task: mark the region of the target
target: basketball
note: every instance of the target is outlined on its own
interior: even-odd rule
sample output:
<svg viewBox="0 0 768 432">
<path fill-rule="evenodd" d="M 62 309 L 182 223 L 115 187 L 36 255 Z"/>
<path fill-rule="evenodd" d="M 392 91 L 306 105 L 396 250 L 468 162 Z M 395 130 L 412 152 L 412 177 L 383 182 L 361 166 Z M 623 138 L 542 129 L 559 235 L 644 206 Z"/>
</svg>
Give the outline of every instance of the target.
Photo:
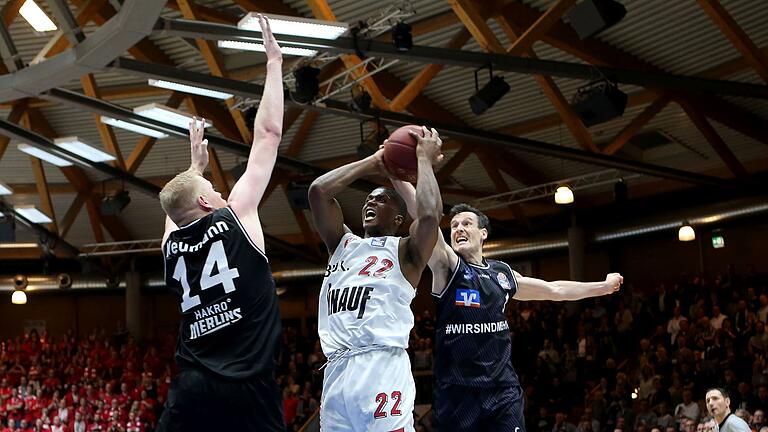
<svg viewBox="0 0 768 432">
<path fill-rule="evenodd" d="M 407 125 L 399 128 L 390 135 L 384 146 L 383 161 L 388 171 L 396 178 L 404 181 L 415 182 L 417 178 L 418 165 L 416 153 L 417 140 L 409 134 L 409 131 L 413 131 L 423 136 L 422 127 L 414 125 Z"/>
</svg>

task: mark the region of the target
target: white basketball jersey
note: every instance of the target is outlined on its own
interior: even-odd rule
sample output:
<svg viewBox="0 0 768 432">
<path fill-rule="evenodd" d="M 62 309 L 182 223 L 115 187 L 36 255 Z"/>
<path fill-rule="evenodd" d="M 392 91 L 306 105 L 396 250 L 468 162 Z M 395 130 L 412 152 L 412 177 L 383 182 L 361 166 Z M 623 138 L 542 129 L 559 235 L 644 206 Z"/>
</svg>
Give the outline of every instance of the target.
<svg viewBox="0 0 768 432">
<path fill-rule="evenodd" d="M 407 348 L 409 335 L 414 323 L 414 318 L 410 305 L 415 295 L 415 289 L 401 273 L 398 255 L 399 237 L 387 237 L 361 238 L 348 232 L 342 238 L 329 261 L 320 294 L 318 322 L 321 345 L 326 356 L 340 349 L 351 349 L 375 346 L 385 346 Z"/>
</svg>

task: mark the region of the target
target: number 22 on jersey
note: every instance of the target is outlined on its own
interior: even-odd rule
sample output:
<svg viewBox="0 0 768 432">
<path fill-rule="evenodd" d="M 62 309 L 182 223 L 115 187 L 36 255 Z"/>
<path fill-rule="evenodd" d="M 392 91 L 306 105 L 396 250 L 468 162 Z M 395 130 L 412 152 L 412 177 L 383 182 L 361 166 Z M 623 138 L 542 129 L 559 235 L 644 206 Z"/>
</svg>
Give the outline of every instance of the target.
<svg viewBox="0 0 768 432">
<path fill-rule="evenodd" d="M 240 276 L 237 268 L 230 269 L 223 244 L 223 240 L 219 240 L 212 244 L 206 259 L 200 279 L 200 287 L 202 291 L 218 285 L 222 285 L 225 293 L 234 292 L 236 288 L 233 280 Z M 191 288 L 188 281 L 187 274 L 187 269 L 184 256 L 180 256 L 174 270 L 173 278 L 179 281 L 183 289 L 181 308 L 183 313 L 188 310 L 201 304 L 200 295 L 191 296 Z M 217 273 L 213 274 L 214 266 L 216 266 Z"/>
</svg>

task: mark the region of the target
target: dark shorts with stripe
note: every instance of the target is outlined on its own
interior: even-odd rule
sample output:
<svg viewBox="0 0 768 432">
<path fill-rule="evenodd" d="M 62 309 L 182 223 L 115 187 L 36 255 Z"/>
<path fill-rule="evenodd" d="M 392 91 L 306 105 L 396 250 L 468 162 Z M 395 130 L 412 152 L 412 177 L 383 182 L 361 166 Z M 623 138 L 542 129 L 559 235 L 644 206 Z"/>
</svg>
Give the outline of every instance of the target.
<svg viewBox="0 0 768 432">
<path fill-rule="evenodd" d="M 272 374 L 236 381 L 226 380 L 218 376 L 202 370 L 185 368 L 173 379 L 166 403 L 156 431 L 160 432 L 235 431 L 285 431 L 281 393 Z"/>
<path fill-rule="evenodd" d="M 441 432 L 525 432 L 524 415 L 524 397 L 520 386 L 510 386 L 485 388 L 471 387 L 437 382 L 436 385 L 434 410 L 437 423 L 437 429 Z"/>
</svg>

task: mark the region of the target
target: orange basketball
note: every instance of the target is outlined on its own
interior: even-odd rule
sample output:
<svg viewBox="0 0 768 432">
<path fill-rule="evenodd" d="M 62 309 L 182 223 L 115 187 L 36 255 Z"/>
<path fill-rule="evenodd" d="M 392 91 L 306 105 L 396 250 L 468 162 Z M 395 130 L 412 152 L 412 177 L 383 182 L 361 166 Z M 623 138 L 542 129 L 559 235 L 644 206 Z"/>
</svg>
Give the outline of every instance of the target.
<svg viewBox="0 0 768 432">
<path fill-rule="evenodd" d="M 423 137 L 422 127 L 414 125 L 407 125 L 399 128 L 390 135 L 384 146 L 383 161 L 388 171 L 398 179 L 411 182 L 415 182 L 417 178 L 418 164 L 416 153 L 417 140 L 409 134 L 409 131 L 413 131 Z"/>
</svg>

